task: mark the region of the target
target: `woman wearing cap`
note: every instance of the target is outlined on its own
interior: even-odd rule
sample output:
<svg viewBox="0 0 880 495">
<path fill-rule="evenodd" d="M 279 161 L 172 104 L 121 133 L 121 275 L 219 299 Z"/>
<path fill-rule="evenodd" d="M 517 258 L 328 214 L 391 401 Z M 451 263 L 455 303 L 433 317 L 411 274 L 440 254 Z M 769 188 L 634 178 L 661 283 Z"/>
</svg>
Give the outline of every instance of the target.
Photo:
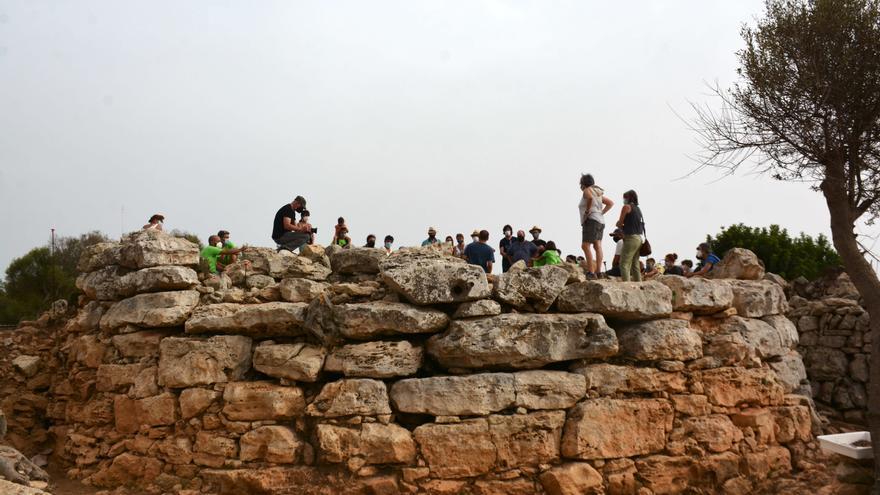
<svg viewBox="0 0 880 495">
<path fill-rule="evenodd" d="M 623 249 L 620 262 L 621 281 L 635 281 L 639 282 L 642 280 L 639 259 L 639 252 L 643 242 L 644 228 L 642 213 L 640 209 L 637 193 L 632 189 L 623 194 L 624 204 L 617 226 L 623 229 Z"/>
<path fill-rule="evenodd" d="M 144 230 L 155 230 L 162 231 L 163 229 L 164 216 L 160 214 L 153 214 L 150 218 L 147 224 L 146 223 L 143 227 Z"/>
</svg>

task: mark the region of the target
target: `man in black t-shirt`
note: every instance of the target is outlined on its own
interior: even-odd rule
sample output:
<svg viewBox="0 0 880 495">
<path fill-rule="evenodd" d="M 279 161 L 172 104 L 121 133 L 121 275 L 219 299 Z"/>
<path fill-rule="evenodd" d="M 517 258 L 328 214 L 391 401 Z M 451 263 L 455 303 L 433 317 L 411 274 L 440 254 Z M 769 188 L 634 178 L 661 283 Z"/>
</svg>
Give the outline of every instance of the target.
<svg viewBox="0 0 880 495">
<path fill-rule="evenodd" d="M 278 250 L 285 249 L 293 251 L 310 242 L 312 234 L 312 229 L 307 216 L 302 215 L 300 222 L 296 222 L 296 213 L 303 213 L 306 206 L 306 200 L 301 196 L 297 196 L 292 202 L 281 207 L 277 212 L 274 219 L 273 224 L 272 238 L 279 246 Z"/>
</svg>

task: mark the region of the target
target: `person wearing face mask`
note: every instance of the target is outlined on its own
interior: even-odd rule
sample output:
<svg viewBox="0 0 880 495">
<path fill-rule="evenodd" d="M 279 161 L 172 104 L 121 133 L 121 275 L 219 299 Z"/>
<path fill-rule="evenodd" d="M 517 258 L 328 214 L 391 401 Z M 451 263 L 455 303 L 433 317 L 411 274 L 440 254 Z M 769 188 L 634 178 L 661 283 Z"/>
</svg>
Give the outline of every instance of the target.
<svg viewBox="0 0 880 495">
<path fill-rule="evenodd" d="M 305 197 L 297 196 L 292 202 L 283 206 L 277 211 L 273 223 L 272 239 L 278 244 L 278 251 L 285 249 L 292 252 L 306 244 L 312 242 L 316 229 L 312 228 L 308 221 L 307 215 L 303 215 L 306 205 Z M 306 221 L 296 222 L 296 213 L 300 213 L 301 217 L 305 217 Z"/>
<path fill-rule="evenodd" d="M 465 259 L 464 252 L 466 247 L 465 242 L 464 235 L 461 233 L 457 233 L 455 239 L 455 243 L 452 252 L 453 256 Z"/>
<path fill-rule="evenodd" d="M 376 246 L 376 236 L 372 234 L 369 234 L 366 239 L 366 244 L 362 247 L 369 248 L 375 248 Z"/>
<path fill-rule="evenodd" d="M 528 265 L 539 249 L 532 241 L 526 240 L 524 231 L 519 230 L 516 237 L 511 242 L 507 250 L 510 256 L 511 261 L 511 265 L 519 261 L 523 261 Z"/>
<path fill-rule="evenodd" d="M 352 243 L 351 239 L 348 235 L 348 230 L 346 226 L 342 226 L 334 237 L 332 243 L 341 247 L 344 249 L 350 249 Z"/>
<path fill-rule="evenodd" d="M 655 258 L 647 258 L 645 265 L 644 274 L 644 278 L 648 279 L 656 277 L 662 274 L 662 272 L 659 266 L 657 266 Z"/>
<path fill-rule="evenodd" d="M 491 273 L 495 259 L 494 254 L 495 250 L 488 245 L 489 233 L 486 229 L 477 233 L 477 241 L 470 244 L 465 248 L 464 253 L 468 263 L 479 266 L 487 273 Z"/>
<path fill-rule="evenodd" d="M 223 249 L 223 243 L 218 235 L 211 235 L 208 240 L 208 244 L 200 251 L 200 257 L 204 264 L 208 273 L 213 274 L 217 274 L 225 269 L 226 266 L 220 260 L 220 256 L 236 256 L 247 249 L 246 245 L 240 248 L 230 249 Z"/>
<path fill-rule="evenodd" d="M 711 251 L 711 246 L 707 243 L 701 243 L 697 248 L 696 258 L 701 261 L 700 262 L 696 270 L 685 275 L 688 277 L 698 276 L 703 277 L 713 270 L 714 266 L 721 262 L 720 258 Z"/>
<path fill-rule="evenodd" d="M 433 245 L 439 243 L 439 239 L 437 239 L 436 235 L 437 233 L 435 227 L 429 227 L 428 232 L 428 238 L 421 243 L 422 247 Z"/>
<path fill-rule="evenodd" d="M 384 243 L 383 246 L 386 252 L 386 255 L 390 255 L 393 251 L 393 249 L 394 237 L 390 235 L 386 235 L 384 239 Z"/>
<path fill-rule="evenodd" d="M 221 248 L 228 250 L 232 250 L 236 248 L 235 244 L 229 240 L 230 236 L 229 232 L 225 230 L 220 230 L 217 234 L 222 244 Z M 226 266 L 236 262 L 238 257 L 235 255 L 223 255 L 219 258 L 219 262 Z"/>
<path fill-rule="evenodd" d="M 677 275 L 681 276 L 685 274 L 684 273 L 681 266 L 676 265 L 676 262 L 679 256 L 675 253 L 670 253 L 666 255 L 664 260 L 665 270 L 664 274 L 669 275 Z"/>
<path fill-rule="evenodd" d="M 639 253 L 643 241 L 644 231 L 644 223 L 641 210 L 639 206 L 638 195 L 634 190 L 629 190 L 622 195 L 624 203 L 617 226 L 623 230 L 623 249 L 620 262 L 621 280 L 625 282 L 630 281 L 640 282 L 642 279 L 640 266 Z"/>
<path fill-rule="evenodd" d="M 681 264 L 682 274 L 687 277 L 693 272 L 693 263 L 691 260 L 687 259 L 683 260 Z"/>
<path fill-rule="evenodd" d="M 543 230 L 539 226 L 535 225 L 528 231 L 532 236 L 532 243 L 536 246 L 543 246 L 547 243 L 543 240 L 539 238 Z"/>
<path fill-rule="evenodd" d="M 503 273 L 508 271 L 511 265 L 510 257 L 508 253 L 508 249 L 513 237 L 512 227 L 506 224 L 503 228 L 503 237 L 499 244 L 499 249 L 502 259 L 502 271 Z"/>
</svg>

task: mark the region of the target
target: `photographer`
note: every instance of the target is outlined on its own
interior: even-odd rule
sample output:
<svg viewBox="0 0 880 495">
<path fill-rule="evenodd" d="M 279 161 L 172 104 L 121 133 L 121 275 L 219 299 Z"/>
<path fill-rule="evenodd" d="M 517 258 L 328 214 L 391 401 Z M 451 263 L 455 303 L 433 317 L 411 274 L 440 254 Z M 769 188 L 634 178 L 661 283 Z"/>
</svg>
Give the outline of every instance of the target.
<svg viewBox="0 0 880 495">
<path fill-rule="evenodd" d="M 272 238 L 278 245 L 278 251 L 285 249 L 292 252 L 311 242 L 316 230 L 310 225 L 308 216 L 305 211 L 306 201 L 302 196 L 297 196 L 292 202 L 281 207 L 276 213 L 273 224 Z M 300 221 L 296 222 L 296 213 L 300 213 L 301 217 Z"/>
</svg>

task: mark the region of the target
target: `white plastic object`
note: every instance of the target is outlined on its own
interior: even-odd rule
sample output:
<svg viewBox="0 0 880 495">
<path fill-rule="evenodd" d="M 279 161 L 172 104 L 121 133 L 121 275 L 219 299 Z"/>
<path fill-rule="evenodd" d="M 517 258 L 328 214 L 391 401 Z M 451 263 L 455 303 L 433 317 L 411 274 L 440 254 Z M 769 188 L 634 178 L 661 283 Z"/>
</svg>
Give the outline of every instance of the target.
<svg viewBox="0 0 880 495">
<path fill-rule="evenodd" d="M 862 447 L 851 445 L 854 443 L 862 440 L 870 442 L 871 440 L 870 432 L 866 431 L 858 431 L 854 432 L 817 436 L 822 450 L 839 454 L 855 459 L 869 459 L 873 458 L 873 451 L 870 445 Z"/>
</svg>

